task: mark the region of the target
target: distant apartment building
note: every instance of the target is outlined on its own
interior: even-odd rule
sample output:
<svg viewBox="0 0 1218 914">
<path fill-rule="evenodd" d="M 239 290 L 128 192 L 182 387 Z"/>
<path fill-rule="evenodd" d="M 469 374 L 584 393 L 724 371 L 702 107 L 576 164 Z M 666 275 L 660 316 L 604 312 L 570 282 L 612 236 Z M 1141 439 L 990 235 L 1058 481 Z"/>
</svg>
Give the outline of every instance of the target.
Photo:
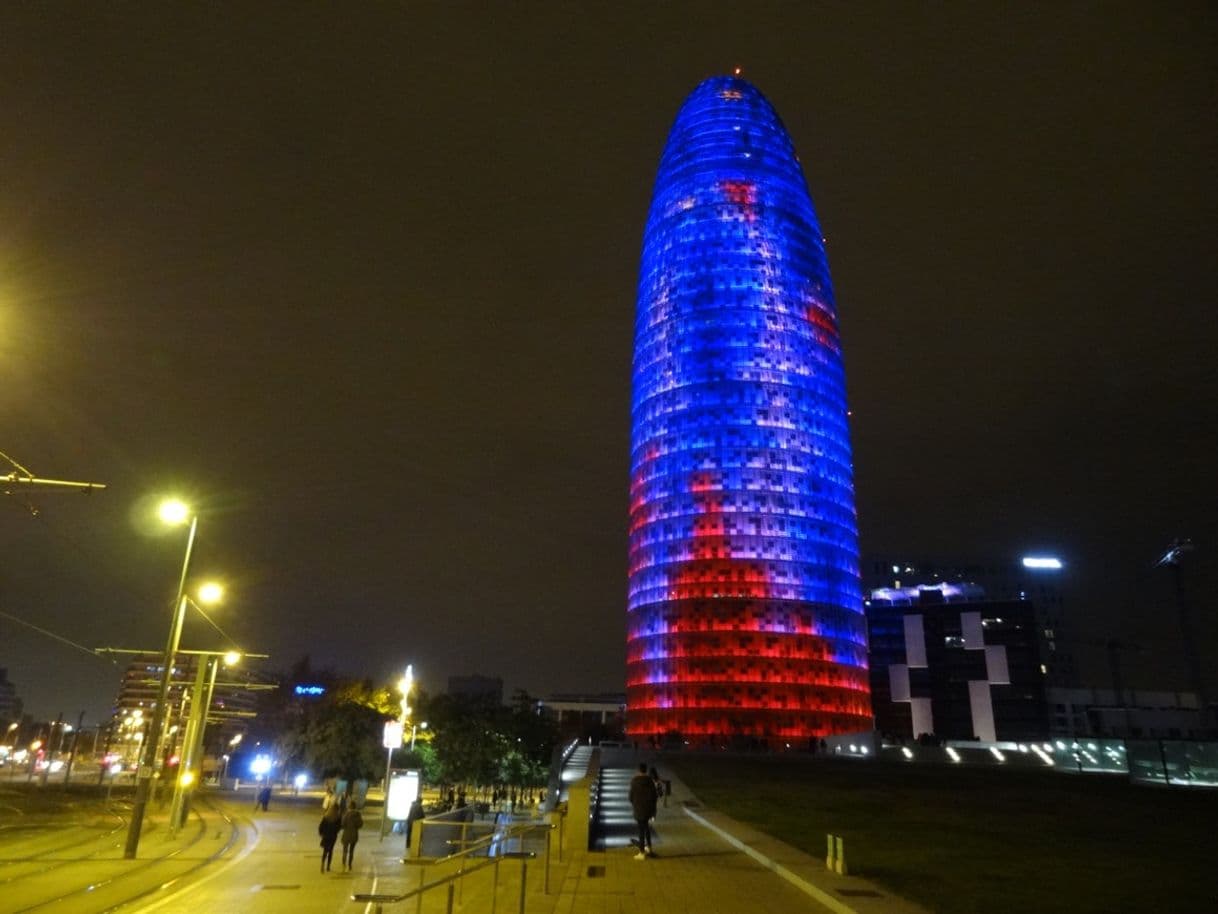
<svg viewBox="0 0 1218 914">
<path fill-rule="evenodd" d="M 1212 739 L 1215 733 L 1204 724 L 1198 699 L 1195 694 L 1165 691 L 1123 690 L 1119 693 L 1110 689 L 1066 689 L 1050 688 L 1048 692 L 1051 734 L 1057 736 L 1140 739 Z"/>
<path fill-rule="evenodd" d="M 1044 675 L 1038 647 L 1037 616 L 1030 600 L 992 601 L 974 584 L 938 584 L 872 590 L 866 606 L 869 630 L 871 690 L 877 730 L 887 738 L 914 739 L 925 736 L 947 739 L 994 741 L 1042 738 L 1048 731 Z"/>
<path fill-rule="evenodd" d="M 15 722 L 20 721 L 23 710 L 23 703 L 17 694 L 16 685 L 7 679 L 7 668 L 0 668 L 0 721 L 6 722 Z"/>
<path fill-rule="evenodd" d="M 249 687 L 258 685 L 259 677 L 249 670 L 221 667 L 207 712 L 208 725 L 218 725 L 205 733 L 205 747 L 246 730 L 246 722 L 256 714 L 256 694 Z M 125 671 L 113 712 L 112 737 L 128 739 L 133 720 L 142 720 L 146 727 L 156 703 L 164 667 L 161 653 L 135 654 Z M 171 677 L 165 729 L 170 735 L 166 743 L 170 753 L 180 738 L 189 712 L 189 695 L 196 681 L 199 665 L 207 658 L 196 654 L 180 654 L 176 657 Z"/>
<path fill-rule="evenodd" d="M 447 692 L 450 696 L 497 705 L 503 705 L 503 680 L 499 677 L 493 677 L 474 674 L 473 675 L 449 676 Z"/>
</svg>

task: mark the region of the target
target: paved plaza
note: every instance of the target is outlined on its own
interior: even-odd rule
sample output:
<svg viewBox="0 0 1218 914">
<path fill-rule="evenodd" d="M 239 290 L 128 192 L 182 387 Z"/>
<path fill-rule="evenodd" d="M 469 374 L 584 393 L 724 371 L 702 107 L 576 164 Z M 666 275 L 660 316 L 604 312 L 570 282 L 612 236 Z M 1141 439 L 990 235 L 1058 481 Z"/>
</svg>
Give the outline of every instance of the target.
<svg viewBox="0 0 1218 914">
<path fill-rule="evenodd" d="M 203 912 L 249 912 L 253 914 L 372 913 L 376 906 L 351 900 L 353 893 L 405 894 L 424 884 L 440 883 L 455 870 L 454 864 L 404 865 L 404 837 L 392 834 L 379 841 L 379 809 L 370 806 L 352 872 L 343 872 L 337 859 L 331 872 L 321 873 L 317 831 L 320 797 L 275 797 L 268 812 L 255 811 L 250 793 L 211 792 L 188 828 L 169 836 L 160 813 L 149 818 L 138 861 L 122 861 L 122 831 L 113 820 L 90 823 L 89 843 L 72 852 L 70 829 L 18 840 L 0 834 L 0 911 L 49 911 L 61 914 L 97 914 L 125 901 L 122 910 L 142 914 L 199 914 Z M 522 910 L 522 860 L 507 859 L 453 883 L 453 911 L 538 914 L 640 914 L 694 911 L 703 914 L 834 911 L 838 914 L 916 914 L 920 910 L 863 881 L 826 872 L 824 859 L 804 854 L 705 807 L 675 778 L 672 793 L 655 820 L 655 859 L 635 860 L 633 847 L 559 855 L 558 840 L 552 841 L 547 885 L 544 852 L 528 861 Z M 418 899 L 384 904 L 384 912 L 445 912 L 448 908 L 448 885 L 442 884 Z"/>
<path fill-rule="evenodd" d="M 544 890 L 543 859 L 529 861 L 523 910 L 528 914 L 643 914 L 692 910 L 705 914 L 749 914 L 753 912 L 835 911 L 839 914 L 916 914 L 920 910 L 861 880 L 827 873 L 822 858 L 813 858 L 702 806 L 676 779 L 672 795 L 655 820 L 657 858 L 637 862 L 630 847 L 559 857 L 556 841 L 552 849 L 548 895 Z M 312 802 L 274 803 L 270 812 L 253 814 L 245 804 L 228 800 L 230 813 L 249 822 L 257 836 L 240 852 L 194 883 L 135 909 L 166 914 L 196 914 L 201 910 L 286 914 L 290 912 L 372 912 L 375 906 L 350 901 L 352 893 L 407 893 L 424 881 L 438 882 L 452 870 L 440 865 L 420 869 L 402 864 L 403 837 L 391 834 L 379 842 L 375 810 L 370 810 L 353 872 L 320 872 L 315 825 L 320 811 Z M 491 868 L 466 877 L 454 891 L 454 911 L 492 911 L 507 912 L 520 911 L 520 860 L 502 862 L 496 889 Z M 447 885 L 425 893 L 421 911 L 441 912 L 447 909 Z M 384 904 L 384 912 L 420 910 L 416 900 Z"/>
</svg>

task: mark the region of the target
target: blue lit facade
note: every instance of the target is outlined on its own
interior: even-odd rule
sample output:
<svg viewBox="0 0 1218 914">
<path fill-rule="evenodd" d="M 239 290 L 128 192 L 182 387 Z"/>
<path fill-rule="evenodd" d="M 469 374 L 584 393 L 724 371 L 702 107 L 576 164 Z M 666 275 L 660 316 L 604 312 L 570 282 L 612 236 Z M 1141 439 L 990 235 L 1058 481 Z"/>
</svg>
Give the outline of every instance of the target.
<svg viewBox="0 0 1218 914">
<path fill-rule="evenodd" d="M 755 88 L 737 77 L 716 77 L 697 86 L 677 115 L 661 159 L 644 237 L 636 316 L 633 372 L 627 656 L 627 729 L 635 737 L 677 732 L 696 741 L 736 738 L 792 741 L 872 727 L 843 362 L 823 239 L 795 150 L 775 110 Z"/>
</svg>

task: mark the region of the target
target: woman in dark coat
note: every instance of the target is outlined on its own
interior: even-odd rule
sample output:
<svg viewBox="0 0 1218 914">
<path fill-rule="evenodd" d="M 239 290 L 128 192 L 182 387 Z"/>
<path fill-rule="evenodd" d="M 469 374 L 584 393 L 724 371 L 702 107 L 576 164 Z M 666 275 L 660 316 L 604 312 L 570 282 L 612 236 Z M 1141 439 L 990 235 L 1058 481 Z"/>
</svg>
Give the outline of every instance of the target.
<svg viewBox="0 0 1218 914">
<path fill-rule="evenodd" d="M 318 832 L 321 838 L 320 845 L 322 849 L 321 866 L 321 872 L 330 871 L 334 846 L 341 830 L 342 812 L 340 804 L 334 803 L 325 811 L 318 827 Z"/>
<path fill-rule="evenodd" d="M 358 808 L 353 803 L 343 815 L 341 820 L 342 842 L 343 848 L 342 861 L 345 870 L 350 870 L 353 866 L 353 859 L 355 846 L 358 841 L 359 831 L 363 825 L 363 818 Z"/>
</svg>

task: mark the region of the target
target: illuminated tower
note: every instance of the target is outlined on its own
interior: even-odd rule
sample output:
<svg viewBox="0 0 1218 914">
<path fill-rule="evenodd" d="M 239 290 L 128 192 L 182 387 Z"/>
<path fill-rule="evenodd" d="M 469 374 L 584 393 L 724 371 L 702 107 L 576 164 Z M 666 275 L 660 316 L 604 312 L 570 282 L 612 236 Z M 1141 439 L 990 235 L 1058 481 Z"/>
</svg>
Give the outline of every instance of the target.
<svg viewBox="0 0 1218 914">
<path fill-rule="evenodd" d="M 694 743 L 739 737 L 791 742 L 871 728 L 865 623 L 858 570 L 858 544 L 842 355 L 822 234 L 792 143 L 774 109 L 755 87 L 736 77 L 716 77 L 699 84 L 679 111 L 661 158 L 644 236 L 636 313 L 633 382 L 627 669 L 628 731 L 637 738 L 676 731 Z"/>
</svg>

